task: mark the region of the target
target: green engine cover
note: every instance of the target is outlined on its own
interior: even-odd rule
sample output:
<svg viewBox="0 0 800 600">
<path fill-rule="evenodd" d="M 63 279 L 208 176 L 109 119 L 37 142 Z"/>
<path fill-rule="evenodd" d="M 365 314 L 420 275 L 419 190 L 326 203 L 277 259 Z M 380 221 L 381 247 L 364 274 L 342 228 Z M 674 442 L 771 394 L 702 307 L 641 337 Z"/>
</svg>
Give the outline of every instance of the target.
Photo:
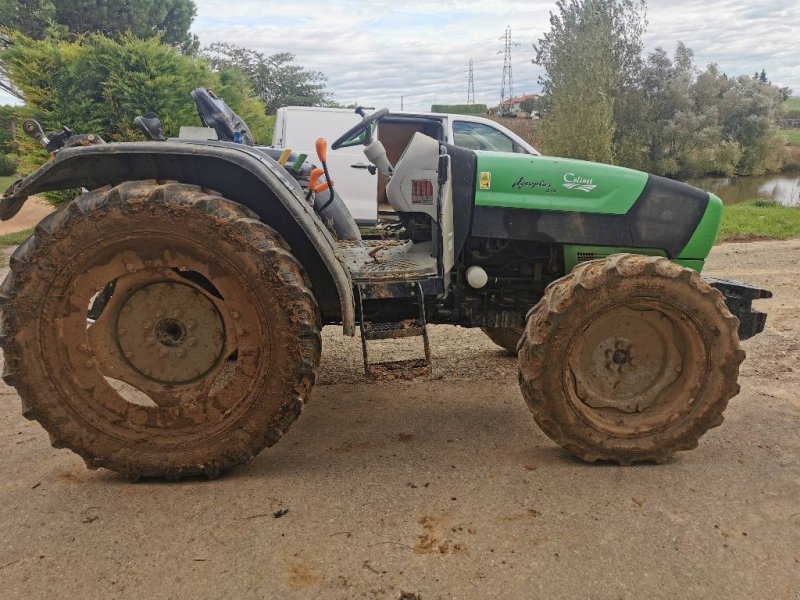
<svg viewBox="0 0 800 600">
<path fill-rule="evenodd" d="M 476 205 L 512 208 L 620 214 L 626 214 L 641 194 L 648 180 L 648 174 L 639 171 L 598 163 L 562 158 L 493 152 L 475 152 L 478 156 L 478 189 L 476 195 Z"/>
<path fill-rule="evenodd" d="M 682 183 L 623 167 L 556 157 L 477 151 L 477 167 L 473 234 L 479 236 L 564 243 L 566 267 L 574 266 L 582 256 L 609 254 L 617 252 L 634 252 L 663 255 L 699 271 L 717 236 L 723 205 L 717 197 Z"/>
</svg>

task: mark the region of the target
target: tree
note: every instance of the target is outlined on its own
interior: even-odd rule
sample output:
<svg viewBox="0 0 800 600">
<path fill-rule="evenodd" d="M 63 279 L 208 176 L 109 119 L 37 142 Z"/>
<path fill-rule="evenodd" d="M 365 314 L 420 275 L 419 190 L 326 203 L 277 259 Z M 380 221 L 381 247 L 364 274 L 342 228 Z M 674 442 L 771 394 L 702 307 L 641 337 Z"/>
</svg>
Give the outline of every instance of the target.
<svg viewBox="0 0 800 600">
<path fill-rule="evenodd" d="M 70 34 L 100 33 L 108 37 L 117 38 L 127 33 L 143 38 L 160 35 L 164 42 L 189 48 L 193 42 L 189 29 L 196 14 L 196 7 L 192 0 L 0 0 L 0 23 L 33 39 L 43 39 L 51 27 Z"/>
<path fill-rule="evenodd" d="M 721 93 L 717 106 L 720 126 L 726 139 L 734 140 L 741 146 L 742 154 L 735 170 L 741 175 L 753 175 L 778 170 L 782 164 L 784 144 L 777 131 L 776 121 L 781 109 L 781 98 L 777 87 L 760 81 L 754 81 L 745 76 L 734 79 L 729 79 L 727 88 Z"/>
<path fill-rule="evenodd" d="M 648 170 L 660 173 L 674 173 L 679 162 L 676 157 L 681 145 L 675 137 L 681 128 L 669 127 L 677 114 L 690 112 L 692 105 L 690 90 L 694 75 L 693 52 L 683 44 L 679 42 L 672 60 L 660 46 L 649 54 L 640 75 L 639 84 L 645 100 L 644 118 L 638 123 L 638 131 L 642 132 L 647 152 L 647 158 L 643 165 Z"/>
<path fill-rule="evenodd" d="M 13 44 L 0 52 L 0 60 L 25 103 L 27 114 L 41 121 L 46 129 L 57 129 L 66 124 L 76 132 L 94 132 L 109 141 L 141 139 L 141 134 L 131 125 L 135 116 L 152 111 L 161 117 L 166 135 L 176 135 L 181 124 L 198 124 L 198 117 L 190 95 L 192 89 L 202 86 L 216 89 L 232 107 L 246 118 L 256 137 L 270 130 L 264 107 L 247 85 L 242 75 L 214 73 L 205 59 L 185 55 L 153 38 L 145 40 L 127 36 L 115 41 L 96 33 L 74 40 L 33 40 L 20 34 L 12 34 Z M 25 136 L 17 136 L 18 144 L 25 146 L 18 152 L 27 171 L 35 167 L 44 157 Z"/>
<path fill-rule="evenodd" d="M 51 0 L 0 0 L 0 25 L 21 32 L 30 37 L 39 38 L 44 36 L 49 24 L 55 21 L 55 2 Z"/>
<path fill-rule="evenodd" d="M 329 95 L 325 88 L 326 77 L 320 71 L 307 71 L 295 62 L 294 54 L 286 52 L 266 56 L 261 52 L 227 43 L 214 43 L 203 52 L 217 71 L 235 68 L 246 74 L 254 91 L 266 106 L 268 114 L 274 114 L 280 107 L 289 105 L 308 106 L 327 104 Z"/>
<path fill-rule="evenodd" d="M 604 162 L 614 162 L 614 149 L 620 110 L 632 102 L 624 94 L 634 88 L 641 61 L 641 37 L 645 24 L 643 0 L 558 0 L 556 13 L 550 14 L 550 29 L 534 47 L 536 54 L 534 62 L 544 67 L 545 73 L 541 80 L 544 92 L 550 99 L 549 115 L 543 126 L 545 146 L 550 153 Z"/>
</svg>

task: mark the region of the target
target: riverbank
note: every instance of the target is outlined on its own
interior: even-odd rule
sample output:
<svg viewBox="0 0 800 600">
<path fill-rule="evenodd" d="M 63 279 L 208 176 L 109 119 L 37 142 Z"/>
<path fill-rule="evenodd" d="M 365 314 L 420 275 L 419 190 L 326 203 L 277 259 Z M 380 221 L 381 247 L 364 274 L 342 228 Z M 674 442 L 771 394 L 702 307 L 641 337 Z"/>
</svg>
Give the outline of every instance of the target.
<svg viewBox="0 0 800 600">
<path fill-rule="evenodd" d="M 717 243 L 762 240 L 783 240 L 800 237 L 800 208 L 781 205 L 772 201 L 764 200 L 752 200 L 725 207 Z"/>
</svg>

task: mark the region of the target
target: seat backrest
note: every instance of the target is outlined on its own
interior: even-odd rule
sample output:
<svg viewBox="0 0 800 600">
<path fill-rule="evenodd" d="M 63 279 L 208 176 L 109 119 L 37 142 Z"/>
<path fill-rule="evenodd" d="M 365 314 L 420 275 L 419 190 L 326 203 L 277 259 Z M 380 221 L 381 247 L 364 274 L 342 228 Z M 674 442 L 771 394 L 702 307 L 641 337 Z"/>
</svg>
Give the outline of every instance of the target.
<svg viewBox="0 0 800 600">
<path fill-rule="evenodd" d="M 387 198 L 391 206 L 398 212 L 421 212 L 430 215 L 434 221 L 438 221 L 438 209 L 437 204 L 439 189 L 438 180 L 439 142 L 417 131 L 412 138 L 395 166 L 393 175 L 387 186 Z"/>
<path fill-rule="evenodd" d="M 191 92 L 191 96 L 196 106 L 201 120 L 206 127 L 214 128 L 220 141 L 236 141 L 237 131 L 241 137 L 240 142 L 250 146 L 254 145 L 252 134 L 243 119 L 226 104 L 223 99 L 217 97 L 214 92 L 205 88 L 197 88 Z"/>
</svg>

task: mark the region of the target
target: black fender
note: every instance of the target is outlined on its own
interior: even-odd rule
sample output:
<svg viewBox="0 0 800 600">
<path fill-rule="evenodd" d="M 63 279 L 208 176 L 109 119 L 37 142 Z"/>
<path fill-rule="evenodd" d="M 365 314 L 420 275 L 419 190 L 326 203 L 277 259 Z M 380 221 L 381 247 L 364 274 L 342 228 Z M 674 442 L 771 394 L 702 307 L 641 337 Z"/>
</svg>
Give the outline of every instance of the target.
<svg viewBox="0 0 800 600">
<path fill-rule="evenodd" d="M 12 185 L 0 201 L 0 220 L 8 220 L 18 212 L 28 197 L 40 192 L 77 188 L 95 189 L 132 180 L 170 180 L 197 185 L 217 191 L 225 197 L 246 206 L 282 235 L 308 274 L 318 303 L 327 321 L 341 319 L 345 334 L 353 335 L 355 328 L 355 308 L 352 283 L 349 272 L 337 250 L 336 242 L 303 197 L 300 188 L 272 158 L 253 148 L 241 145 L 182 141 L 115 143 L 65 149 L 30 175 Z"/>
</svg>

